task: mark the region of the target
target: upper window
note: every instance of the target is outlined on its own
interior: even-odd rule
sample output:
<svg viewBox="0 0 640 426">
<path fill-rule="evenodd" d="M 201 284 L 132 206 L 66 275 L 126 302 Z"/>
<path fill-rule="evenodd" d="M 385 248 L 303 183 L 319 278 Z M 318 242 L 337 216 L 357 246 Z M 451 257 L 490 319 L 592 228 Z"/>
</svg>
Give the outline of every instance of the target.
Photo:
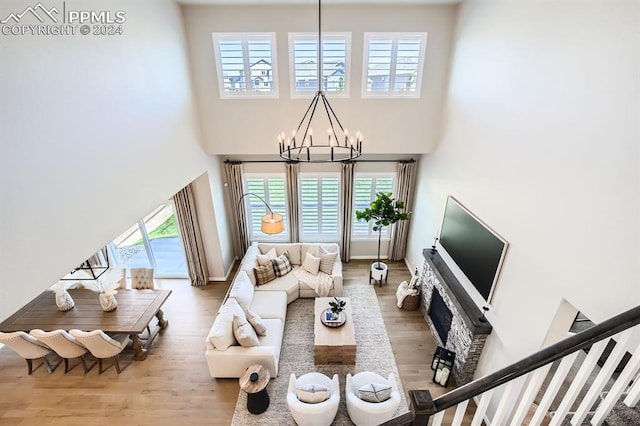
<svg viewBox="0 0 640 426">
<path fill-rule="evenodd" d="M 251 241 L 284 241 L 288 240 L 288 224 L 286 198 L 285 181 L 285 177 L 283 173 L 271 174 L 256 174 L 244 173 L 244 192 L 256 195 L 263 198 L 266 203 L 270 206 L 273 212 L 282 215 L 285 227 L 285 232 L 273 235 L 268 235 L 261 232 L 261 218 L 269 212 L 264 203 L 257 197 L 250 195 L 244 197 L 244 201 L 246 209 L 247 221 L 249 225 L 249 237 Z"/>
<path fill-rule="evenodd" d="M 277 97 L 278 93 L 277 88 L 276 68 L 275 33 L 213 33 L 214 46 L 220 92 L 221 98 L 230 98 L 256 96 L 271 97 Z"/>
<path fill-rule="evenodd" d="M 362 97 L 388 97 L 395 96 L 419 98 L 427 34 L 423 33 L 365 33 L 364 69 Z"/>
<path fill-rule="evenodd" d="M 373 221 L 366 222 L 357 220 L 354 212 L 363 210 L 370 207 L 372 201 L 376 200 L 376 194 L 380 192 L 389 193 L 393 193 L 395 184 L 396 173 L 381 173 L 359 174 L 355 174 L 354 183 L 353 208 L 354 213 L 353 218 L 352 237 L 355 239 L 377 238 L 379 233 L 373 231 Z M 389 227 L 382 228 L 382 237 L 389 237 Z"/>
<path fill-rule="evenodd" d="M 338 174 L 314 174 L 300 173 L 300 180 L 300 232 L 301 239 L 308 241 L 337 241 L 339 237 L 339 205 L 340 179 Z"/>
<path fill-rule="evenodd" d="M 318 35 L 309 33 L 289 33 L 291 76 L 291 92 L 293 97 L 308 93 L 315 93 L 318 89 Z M 323 33 L 322 38 L 323 43 L 322 58 L 322 86 L 324 91 L 336 95 L 348 96 L 349 91 L 348 72 L 348 60 L 350 53 L 350 43 L 351 37 L 350 33 Z"/>
</svg>

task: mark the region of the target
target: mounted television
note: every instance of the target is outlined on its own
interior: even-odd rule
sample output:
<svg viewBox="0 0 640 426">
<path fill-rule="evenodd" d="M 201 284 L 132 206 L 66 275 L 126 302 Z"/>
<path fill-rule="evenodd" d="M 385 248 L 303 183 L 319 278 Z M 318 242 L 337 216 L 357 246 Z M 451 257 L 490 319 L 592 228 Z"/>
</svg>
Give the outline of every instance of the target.
<svg viewBox="0 0 640 426">
<path fill-rule="evenodd" d="M 448 196 L 447 202 L 439 236 L 439 243 L 453 261 L 487 302 L 491 300 L 494 290 L 507 249 L 508 243 L 461 204 L 454 197 Z"/>
</svg>

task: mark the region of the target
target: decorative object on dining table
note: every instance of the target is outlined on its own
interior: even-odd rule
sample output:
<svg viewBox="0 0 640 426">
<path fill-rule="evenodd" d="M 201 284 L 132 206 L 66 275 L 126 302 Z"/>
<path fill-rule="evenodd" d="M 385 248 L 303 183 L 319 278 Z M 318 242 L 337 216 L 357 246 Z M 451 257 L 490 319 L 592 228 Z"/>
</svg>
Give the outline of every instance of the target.
<svg viewBox="0 0 640 426">
<path fill-rule="evenodd" d="M 431 367 L 434 372 L 433 382 L 442 386 L 446 387 L 453 368 L 456 354 L 454 352 L 450 351 L 445 348 L 438 346 L 436 350 L 433 358 Z"/>
<path fill-rule="evenodd" d="M 106 312 L 112 311 L 116 309 L 118 305 L 117 299 L 114 297 L 117 293 L 117 289 L 120 283 L 111 281 L 105 282 L 101 280 L 99 282 L 99 287 L 100 291 L 99 298 L 102 309 Z"/>
<path fill-rule="evenodd" d="M 55 294 L 55 300 L 59 310 L 64 312 L 74 308 L 75 304 L 73 299 L 67 290 L 69 288 L 68 284 L 63 281 L 58 281 L 52 288 L 52 290 Z"/>
</svg>

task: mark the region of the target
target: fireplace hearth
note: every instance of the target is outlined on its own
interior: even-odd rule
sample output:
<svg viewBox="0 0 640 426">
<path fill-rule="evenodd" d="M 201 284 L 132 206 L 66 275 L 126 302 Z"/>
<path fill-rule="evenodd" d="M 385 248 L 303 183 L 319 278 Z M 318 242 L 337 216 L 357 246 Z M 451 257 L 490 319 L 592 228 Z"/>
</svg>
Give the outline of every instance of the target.
<svg viewBox="0 0 640 426">
<path fill-rule="evenodd" d="M 430 249 L 423 249 L 423 255 L 425 260 L 420 278 L 421 294 L 422 301 L 421 306 L 422 313 L 430 327 L 432 334 L 440 346 L 456 353 L 453 376 L 459 386 L 472 381 L 481 354 L 487 337 L 492 332 L 492 327 L 487 320 L 481 321 L 482 313 L 458 280 L 453 274 L 438 253 L 432 254 Z"/>
</svg>

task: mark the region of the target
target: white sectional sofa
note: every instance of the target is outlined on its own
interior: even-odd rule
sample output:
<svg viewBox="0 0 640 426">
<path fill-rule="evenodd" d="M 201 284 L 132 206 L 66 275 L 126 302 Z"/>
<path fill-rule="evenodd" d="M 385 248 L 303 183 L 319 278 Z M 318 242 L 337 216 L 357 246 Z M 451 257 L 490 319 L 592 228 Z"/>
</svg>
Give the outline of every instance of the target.
<svg viewBox="0 0 640 426">
<path fill-rule="evenodd" d="M 308 252 L 315 255 L 321 252 L 337 253 L 329 279 L 330 285 L 329 296 L 342 296 L 343 276 L 338 244 L 286 243 L 279 244 L 255 243 L 250 246 L 242 260 L 237 273 L 206 339 L 206 358 L 211 378 L 236 378 L 241 376 L 249 365 L 260 364 L 269 369 L 272 378 L 278 375 L 278 366 L 286 316 L 287 305 L 300 297 L 308 298 L 319 296 L 314 289 L 300 280 L 294 272 L 302 266 Z M 293 270 L 285 275 L 265 284 L 257 286 L 254 270 L 258 265 L 257 259 L 260 254 L 264 255 L 274 248 L 278 257 L 287 252 Z M 241 346 L 234 337 L 232 324 L 234 315 L 243 316 L 243 311 L 258 314 L 266 328 L 266 335 L 262 336 L 258 335 L 259 344 L 252 346 Z M 318 272 L 319 277 L 324 272 Z"/>
</svg>

